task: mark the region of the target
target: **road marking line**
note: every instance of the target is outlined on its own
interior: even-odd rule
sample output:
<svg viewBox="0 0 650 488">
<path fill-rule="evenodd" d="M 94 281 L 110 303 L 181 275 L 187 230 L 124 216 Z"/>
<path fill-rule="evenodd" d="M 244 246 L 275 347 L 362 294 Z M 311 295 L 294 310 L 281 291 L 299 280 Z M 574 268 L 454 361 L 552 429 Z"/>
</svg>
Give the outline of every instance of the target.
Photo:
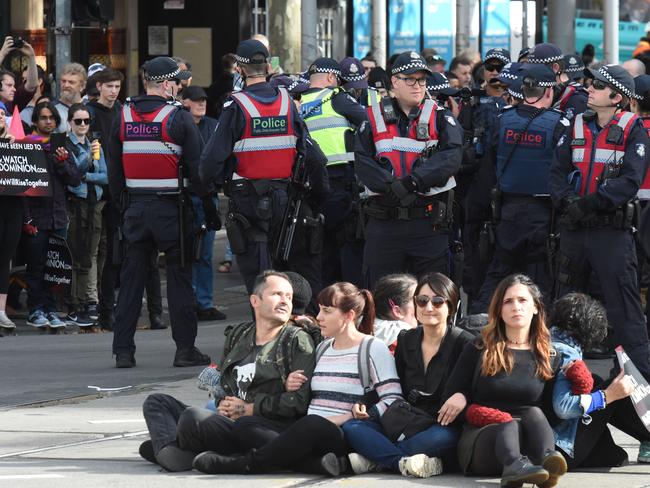
<svg viewBox="0 0 650 488">
<path fill-rule="evenodd" d="M 64 478 L 64 475 L 54 474 L 39 474 L 35 475 L 0 475 L 0 480 L 9 480 L 30 479 L 47 479 L 60 478 Z"/>
<path fill-rule="evenodd" d="M 127 419 L 121 420 L 117 419 L 101 420 L 88 420 L 87 423 L 92 424 L 109 424 L 132 423 L 141 423 L 145 422 L 145 418 L 140 418 L 142 419 Z"/>
</svg>

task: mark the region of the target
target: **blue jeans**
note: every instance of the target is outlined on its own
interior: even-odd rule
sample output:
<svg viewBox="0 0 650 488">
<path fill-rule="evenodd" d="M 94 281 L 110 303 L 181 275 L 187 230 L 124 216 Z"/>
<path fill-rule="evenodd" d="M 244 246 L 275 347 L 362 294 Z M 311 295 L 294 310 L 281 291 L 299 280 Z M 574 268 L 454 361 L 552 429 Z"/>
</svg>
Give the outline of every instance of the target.
<svg viewBox="0 0 650 488">
<path fill-rule="evenodd" d="M 202 252 L 199 261 L 194 261 L 192 265 L 192 284 L 196 297 L 198 308 L 203 310 L 208 309 L 213 307 L 213 275 L 212 262 L 213 246 L 215 238 L 215 231 L 209 230 L 203 234 L 202 241 Z M 203 208 L 199 197 L 193 195 L 191 196 L 194 213 L 194 231 L 198 230 L 205 219 Z M 218 199 L 215 199 L 215 203 L 218 207 Z"/>
<path fill-rule="evenodd" d="M 395 471 L 399 471 L 399 459 L 421 453 L 431 457 L 453 457 L 460 434 L 456 428 L 437 424 L 405 440 L 394 443 L 387 438 L 380 423 L 373 420 L 349 420 L 341 426 L 345 436 L 353 451 L 362 455 L 377 464 Z"/>
</svg>

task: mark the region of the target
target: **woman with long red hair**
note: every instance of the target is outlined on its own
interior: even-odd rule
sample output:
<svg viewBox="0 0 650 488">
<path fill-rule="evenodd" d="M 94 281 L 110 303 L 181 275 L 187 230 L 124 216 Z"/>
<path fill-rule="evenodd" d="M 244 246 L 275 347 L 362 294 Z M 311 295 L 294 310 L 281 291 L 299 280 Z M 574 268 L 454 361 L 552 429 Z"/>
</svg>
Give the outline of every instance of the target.
<svg viewBox="0 0 650 488">
<path fill-rule="evenodd" d="M 447 397 L 457 393 L 463 394 L 469 406 L 464 413 L 466 422 L 458 447 L 459 460 L 464 473 L 482 476 L 501 476 L 501 487 L 518 487 L 525 483 L 533 483 L 544 488 L 555 486 L 559 477 L 566 472 L 567 466 L 563 457 L 555 450 L 553 431 L 540 407 L 546 390 L 550 391 L 554 371 L 555 355 L 552 347 L 541 295 L 538 287 L 527 276 L 518 274 L 509 276 L 500 282 L 492 298 L 488 313 L 489 320 L 476 343 L 466 345 L 447 384 Z"/>
</svg>

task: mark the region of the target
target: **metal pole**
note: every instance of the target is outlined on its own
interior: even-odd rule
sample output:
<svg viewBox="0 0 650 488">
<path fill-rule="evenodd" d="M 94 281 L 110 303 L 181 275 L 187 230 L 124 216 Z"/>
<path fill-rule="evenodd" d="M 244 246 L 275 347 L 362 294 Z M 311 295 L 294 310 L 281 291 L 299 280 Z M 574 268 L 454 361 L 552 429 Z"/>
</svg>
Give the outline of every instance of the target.
<svg viewBox="0 0 650 488">
<path fill-rule="evenodd" d="M 556 44 L 564 53 L 574 53 L 576 49 L 575 42 L 575 25 L 574 21 L 576 14 L 576 0 L 548 0 L 548 36 L 549 42 Z"/>
<path fill-rule="evenodd" d="M 604 5 L 603 20 L 604 18 L 604 58 L 607 63 L 615 64 L 619 64 L 619 4 L 618 0 L 605 0 Z"/>
<path fill-rule="evenodd" d="M 522 48 L 528 47 L 528 36 L 529 38 L 528 29 L 528 0 L 522 0 Z"/>
<path fill-rule="evenodd" d="M 308 68 L 318 56 L 317 40 L 317 31 L 318 13 L 316 0 L 302 0 L 301 5 L 301 65 L 303 70 Z"/>
<path fill-rule="evenodd" d="M 55 21 L 56 25 L 55 34 L 55 46 L 56 50 L 55 57 L 57 80 L 60 80 L 60 73 L 64 66 L 71 61 L 71 0 L 56 0 L 55 7 Z M 57 91 L 57 97 L 60 95 Z"/>
<path fill-rule="evenodd" d="M 456 38 L 456 54 L 470 47 L 470 28 L 471 21 L 469 0 L 457 0 L 456 5 L 457 12 L 456 21 L 456 27 L 457 31 Z"/>
<path fill-rule="evenodd" d="M 387 58 L 386 53 L 387 40 L 386 39 L 386 0 L 374 0 L 372 3 L 372 33 L 371 48 L 378 65 L 379 66 L 385 67 Z"/>
</svg>

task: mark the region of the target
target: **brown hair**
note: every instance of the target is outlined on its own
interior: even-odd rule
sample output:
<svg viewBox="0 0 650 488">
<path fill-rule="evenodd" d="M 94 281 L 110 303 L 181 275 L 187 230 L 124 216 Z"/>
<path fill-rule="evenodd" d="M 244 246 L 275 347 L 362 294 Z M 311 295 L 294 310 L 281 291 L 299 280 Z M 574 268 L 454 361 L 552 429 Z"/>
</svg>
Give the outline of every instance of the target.
<svg viewBox="0 0 650 488">
<path fill-rule="evenodd" d="M 514 364 L 513 356 L 507 345 L 507 338 L 505 332 L 505 324 L 501 316 L 503 300 L 508 289 L 515 285 L 520 284 L 526 286 L 532 297 L 538 312 L 533 317 L 530 329 L 530 345 L 536 361 L 536 375 L 543 380 L 549 380 L 553 375 L 550 362 L 550 356 L 551 344 L 550 333 L 546 325 L 546 316 L 540 290 L 529 277 L 521 274 L 514 274 L 507 277 L 500 282 L 495 291 L 488 309 L 488 323 L 483 329 L 481 333 L 484 351 L 482 359 L 481 374 L 485 376 L 493 376 L 504 370 L 508 374 L 512 371 Z"/>
<path fill-rule="evenodd" d="M 373 335 L 375 316 L 375 306 L 372 294 L 369 290 L 357 288 L 355 285 L 347 282 L 338 282 L 323 289 L 319 294 L 316 301 L 319 305 L 336 308 L 345 313 L 353 310 L 357 316 L 361 319 L 357 324 L 357 328 L 362 334 Z"/>
<path fill-rule="evenodd" d="M 415 296 L 419 295 L 422 288 L 426 285 L 438 296 L 442 297 L 446 300 L 449 312 L 448 317 L 448 323 L 452 323 L 457 311 L 460 298 L 459 290 L 452 280 L 442 273 L 436 272 L 426 274 L 420 277 L 418 284 L 415 290 L 414 295 L 415 314 L 417 319 L 417 313 L 418 307 L 415 301 Z"/>
</svg>

